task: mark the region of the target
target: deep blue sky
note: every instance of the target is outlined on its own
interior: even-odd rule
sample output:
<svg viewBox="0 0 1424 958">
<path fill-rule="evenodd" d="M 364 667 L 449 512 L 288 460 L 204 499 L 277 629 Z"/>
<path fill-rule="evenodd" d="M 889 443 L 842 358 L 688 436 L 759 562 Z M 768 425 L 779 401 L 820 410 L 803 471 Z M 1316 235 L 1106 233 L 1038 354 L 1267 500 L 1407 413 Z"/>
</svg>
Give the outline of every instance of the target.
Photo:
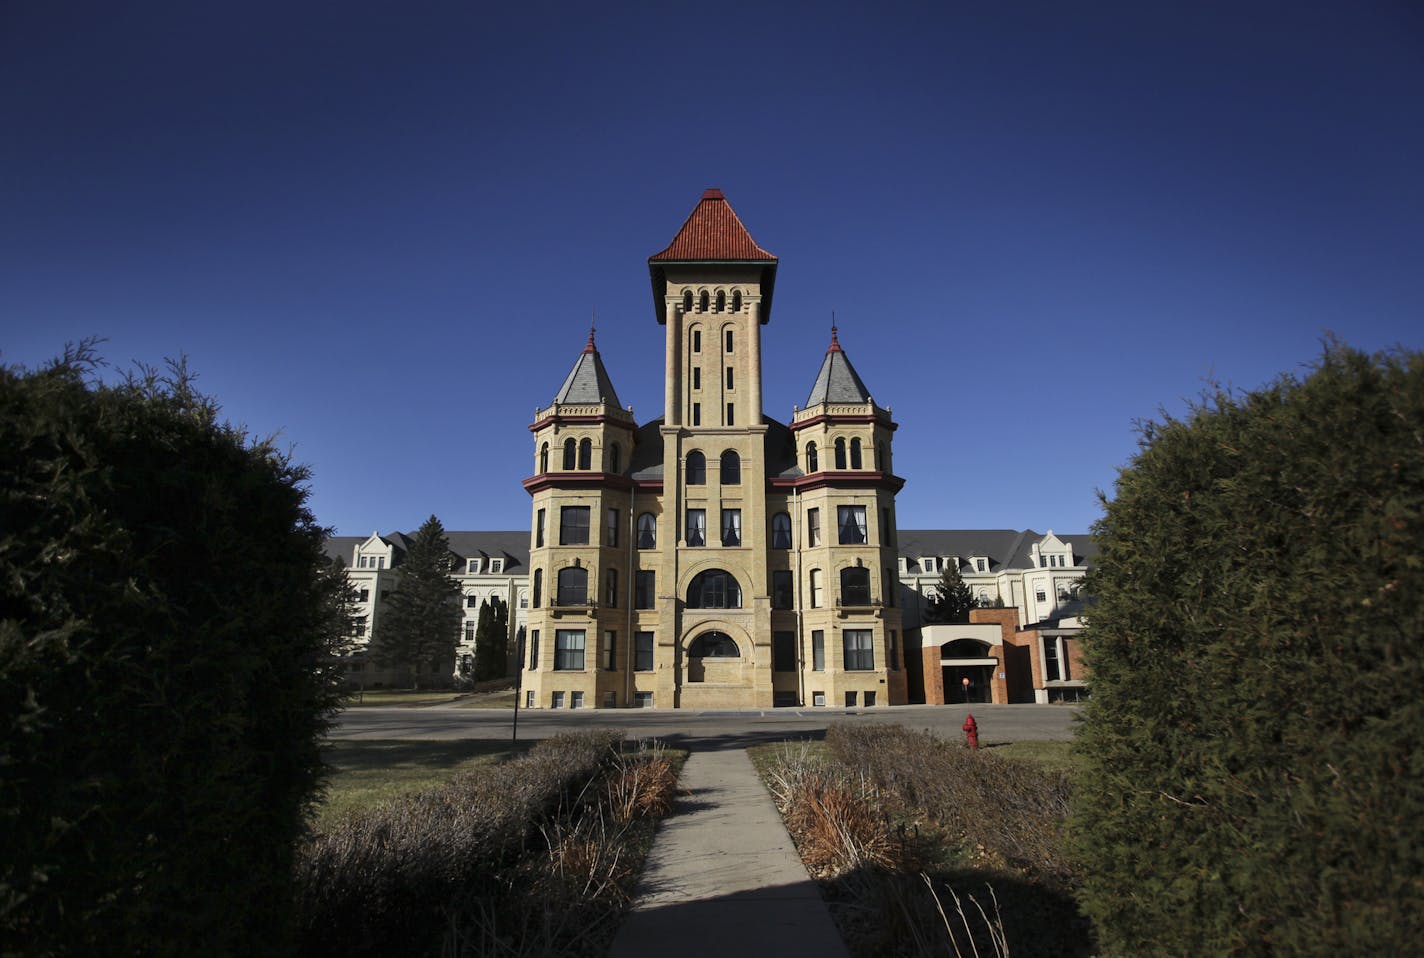
<svg viewBox="0 0 1424 958">
<path fill-rule="evenodd" d="M 102 353 L 117 366 L 185 354 L 229 417 L 263 434 L 279 431 L 314 470 L 313 509 L 343 535 L 414 527 L 432 511 L 451 529 L 527 528 L 531 413 L 552 396 L 579 353 L 596 309 L 599 347 L 621 397 L 643 422 L 661 413 L 662 330 L 654 316 L 645 259 L 669 241 L 706 187 L 721 187 L 757 241 L 781 257 L 774 313 L 764 332 L 766 413 L 785 422 L 812 386 L 836 310 L 843 345 L 877 400 L 894 408 L 902 527 L 1086 529 L 1136 443 L 1133 420 L 1181 410 L 1209 379 L 1249 389 L 1313 361 L 1326 330 L 1363 349 L 1424 346 L 1424 17 L 1417 3 L 636 4 L 317 3 L 0 0 L 0 360 L 36 366 L 82 336 L 107 337 Z"/>
</svg>

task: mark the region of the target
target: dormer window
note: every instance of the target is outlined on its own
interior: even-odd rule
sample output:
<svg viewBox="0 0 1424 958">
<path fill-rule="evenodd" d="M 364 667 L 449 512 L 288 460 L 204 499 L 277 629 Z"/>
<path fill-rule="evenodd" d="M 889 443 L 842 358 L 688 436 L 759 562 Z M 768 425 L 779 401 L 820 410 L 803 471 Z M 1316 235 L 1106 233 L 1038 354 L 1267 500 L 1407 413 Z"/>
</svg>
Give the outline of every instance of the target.
<svg viewBox="0 0 1424 958">
<path fill-rule="evenodd" d="M 982 573 L 987 571 L 987 559 L 984 557 L 974 557 L 974 563 L 976 572 Z"/>
<path fill-rule="evenodd" d="M 503 573 L 504 560 L 499 558 L 490 560 L 490 572 L 494 574 Z"/>
<path fill-rule="evenodd" d="M 467 560 L 467 574 L 479 574 L 481 571 L 481 566 L 482 560 L 479 558 L 471 558 Z"/>
<path fill-rule="evenodd" d="M 922 570 L 926 573 L 935 573 L 937 570 L 937 560 L 932 557 L 922 557 L 920 563 Z"/>
</svg>

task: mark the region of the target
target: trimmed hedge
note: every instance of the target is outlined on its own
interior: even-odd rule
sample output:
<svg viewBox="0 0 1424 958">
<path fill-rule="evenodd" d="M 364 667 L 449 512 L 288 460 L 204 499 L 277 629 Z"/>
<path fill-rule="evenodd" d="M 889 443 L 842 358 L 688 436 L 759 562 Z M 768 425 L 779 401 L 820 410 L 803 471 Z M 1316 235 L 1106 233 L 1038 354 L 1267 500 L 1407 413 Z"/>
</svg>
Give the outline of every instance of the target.
<svg viewBox="0 0 1424 958">
<path fill-rule="evenodd" d="M 1081 896 L 1107 954 L 1400 954 L 1416 952 L 1424 934 L 1424 696 L 1424 356 L 1416 352 L 1370 356 L 1333 344 L 1304 380 L 1286 377 L 1255 393 L 1210 395 L 1184 419 L 1149 424 L 1094 533 L 1100 552 L 1086 590 L 1095 597 L 1084 645 L 1094 684 L 1078 739 L 1088 767 L 1077 789 L 1072 834 L 1087 875 Z"/>
<path fill-rule="evenodd" d="M 291 897 L 290 861 L 322 769 L 318 745 L 339 692 L 319 661 L 342 629 L 334 614 L 336 583 L 321 552 L 323 533 L 305 506 L 305 471 L 271 448 L 218 421 L 216 404 L 194 392 L 181 365 L 165 378 L 151 372 L 113 387 L 91 382 L 94 358 L 84 346 L 41 371 L 0 368 L 0 723 L 5 731 L 0 781 L 0 952 L 20 954 L 280 954 Z"/>
</svg>

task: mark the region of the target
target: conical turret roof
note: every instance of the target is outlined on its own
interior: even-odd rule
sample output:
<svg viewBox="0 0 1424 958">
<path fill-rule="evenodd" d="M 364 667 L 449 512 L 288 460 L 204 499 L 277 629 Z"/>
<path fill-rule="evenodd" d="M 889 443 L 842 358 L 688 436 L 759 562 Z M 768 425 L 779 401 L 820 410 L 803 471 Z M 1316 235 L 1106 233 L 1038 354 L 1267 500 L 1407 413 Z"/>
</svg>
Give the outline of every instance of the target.
<svg viewBox="0 0 1424 958">
<path fill-rule="evenodd" d="M 609 376 L 602 362 L 594 342 L 594 329 L 590 328 L 588 341 L 553 401 L 558 404 L 590 404 L 605 403 L 621 409 L 620 403 Z"/>
<path fill-rule="evenodd" d="M 837 328 L 833 325 L 831 342 L 807 402 L 808 407 L 825 403 L 865 403 L 871 400 L 869 392 L 851 364 L 846 353 L 838 342 Z"/>
</svg>

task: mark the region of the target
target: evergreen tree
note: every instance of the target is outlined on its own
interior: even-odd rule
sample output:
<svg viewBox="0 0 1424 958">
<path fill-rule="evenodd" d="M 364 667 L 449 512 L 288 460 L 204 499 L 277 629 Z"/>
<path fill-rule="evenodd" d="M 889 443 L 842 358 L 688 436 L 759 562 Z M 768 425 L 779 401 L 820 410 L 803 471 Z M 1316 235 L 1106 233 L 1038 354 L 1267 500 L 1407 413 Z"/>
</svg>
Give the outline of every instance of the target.
<svg viewBox="0 0 1424 958">
<path fill-rule="evenodd" d="M 371 656 L 380 667 L 410 670 L 418 687 L 421 670 L 436 666 L 453 666 L 463 616 L 459 605 L 460 587 L 452 575 L 453 559 L 443 527 L 433 514 L 418 530 L 402 565 L 400 579 L 386 600 L 386 606 L 372 637 Z"/>
<path fill-rule="evenodd" d="M 1424 764 L 1418 744 L 1424 725 L 1424 660 L 1419 647 L 1424 619 L 1424 353 L 1370 356 L 1331 343 L 1317 368 L 1301 382 L 1290 376 L 1252 394 L 1213 392 L 1184 419 L 1149 423 L 1093 534 L 1100 551 L 1086 588 L 1094 598 L 1083 643 L 1093 687 L 1077 738 L 1082 759 L 1071 830 L 1086 875 L 1080 899 L 1095 922 L 1103 955 L 1182 954 L 1376 955 L 1417 953 L 1424 926 Z"/>
<path fill-rule="evenodd" d="M 926 610 L 925 617 L 930 624 L 945 623 L 960 623 L 968 621 L 968 612 L 978 604 L 969 587 L 964 581 L 959 571 L 957 561 L 946 562 L 939 582 Z"/>
<path fill-rule="evenodd" d="M 481 605 L 476 632 L 475 667 L 475 681 L 484 681 L 505 676 L 508 671 L 508 605 L 497 596 L 493 596 Z"/>
</svg>

